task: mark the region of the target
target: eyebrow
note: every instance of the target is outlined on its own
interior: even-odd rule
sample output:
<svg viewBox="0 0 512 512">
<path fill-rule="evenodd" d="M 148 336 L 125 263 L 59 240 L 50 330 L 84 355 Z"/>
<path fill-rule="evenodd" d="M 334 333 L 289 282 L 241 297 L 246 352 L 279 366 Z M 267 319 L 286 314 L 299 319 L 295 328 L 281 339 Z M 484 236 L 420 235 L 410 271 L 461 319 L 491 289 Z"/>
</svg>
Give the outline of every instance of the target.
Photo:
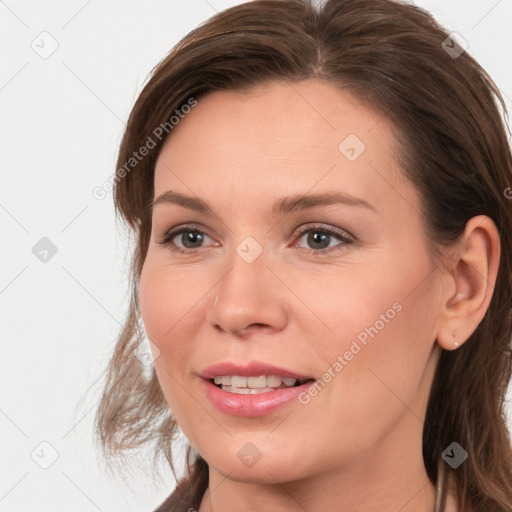
<svg viewBox="0 0 512 512">
<path fill-rule="evenodd" d="M 375 208 L 371 204 L 364 200 L 348 194 L 340 192 L 329 192 L 306 195 L 296 195 L 284 197 L 276 201 L 272 207 L 272 215 L 277 216 L 290 213 L 294 211 L 302 210 L 320 206 L 336 204 L 342 204 L 367 208 L 376 212 Z M 167 203 L 175 204 L 191 210 L 197 211 L 205 214 L 211 211 L 209 205 L 203 200 L 197 197 L 189 196 L 170 190 L 158 196 L 151 204 L 151 211 L 157 205 Z"/>
</svg>

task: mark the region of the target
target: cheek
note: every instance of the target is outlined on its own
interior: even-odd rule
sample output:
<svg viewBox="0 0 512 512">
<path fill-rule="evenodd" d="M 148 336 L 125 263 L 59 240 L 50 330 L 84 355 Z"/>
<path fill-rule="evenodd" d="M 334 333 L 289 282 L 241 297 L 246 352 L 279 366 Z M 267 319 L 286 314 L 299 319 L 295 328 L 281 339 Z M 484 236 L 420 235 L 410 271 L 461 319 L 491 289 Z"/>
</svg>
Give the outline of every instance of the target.
<svg viewBox="0 0 512 512">
<path fill-rule="evenodd" d="M 160 352 L 158 357 L 155 361 L 155 369 L 160 386 L 170 409 L 176 419 L 186 420 L 187 416 L 182 408 L 188 404 L 187 395 L 183 393 L 182 372 L 186 369 L 193 348 L 190 339 L 190 331 L 187 327 L 186 316 L 201 295 L 197 289 L 191 290 L 192 286 L 184 286 L 179 272 L 172 272 L 164 267 L 153 262 L 149 253 L 142 270 L 139 285 L 139 295 L 141 315 L 147 337 L 157 346 Z"/>
<path fill-rule="evenodd" d="M 368 293 L 362 307 L 355 301 L 343 311 L 343 323 L 338 319 L 336 330 L 346 333 L 329 353 L 331 365 L 337 361 L 338 372 L 333 380 L 332 390 L 325 394 L 326 404 L 340 404 L 331 408 L 331 430 L 339 429 L 345 433 L 346 446 L 361 449 L 379 439 L 407 414 L 413 422 L 423 415 L 430 383 L 425 371 L 431 354 L 435 335 L 435 311 L 431 294 L 425 285 L 411 293 L 413 280 L 404 279 L 400 285 L 387 290 L 384 286 L 377 294 Z"/>
<path fill-rule="evenodd" d="M 161 280 L 157 279 L 157 273 L 152 269 L 151 264 L 146 262 L 142 270 L 139 283 L 139 295 L 140 307 L 142 319 L 147 336 L 153 342 L 157 344 L 160 350 L 162 349 L 160 341 L 162 333 L 169 328 L 169 322 L 165 315 L 163 314 L 165 310 L 171 310 L 169 297 L 169 293 L 166 293 L 166 286 Z"/>
<path fill-rule="evenodd" d="M 344 432 L 345 446 L 361 449 L 378 439 L 405 414 L 422 415 L 429 388 L 429 377 L 425 372 L 435 340 L 437 295 L 435 281 L 429 278 L 430 263 L 417 256 L 400 265 L 390 261 L 379 270 L 366 268 L 366 272 L 341 272 L 326 279 L 316 279 L 315 293 L 307 295 L 311 307 L 329 328 L 328 336 L 319 337 L 310 345 L 308 359 L 317 361 L 316 369 L 321 378 L 318 392 L 313 391 L 314 396 L 304 397 L 305 407 L 311 411 L 325 410 L 323 428 L 326 432 Z M 305 420 L 313 430 L 318 426 L 313 414 Z M 300 330 L 306 332 L 312 318 L 309 314 Z"/>
<path fill-rule="evenodd" d="M 161 350 L 159 356 L 155 363 L 155 368 L 164 392 L 173 392 L 180 388 L 180 384 L 190 372 L 194 353 L 197 349 L 197 331 L 201 328 L 202 324 L 199 318 L 206 299 L 205 295 L 212 285 L 208 285 L 208 280 L 202 275 L 167 265 L 149 252 L 142 270 L 139 285 L 139 300 L 142 319 L 147 337 Z M 176 378 L 179 382 L 170 377 L 169 374 Z"/>
<path fill-rule="evenodd" d="M 187 316 L 202 295 L 200 285 L 195 286 L 187 273 L 172 269 L 153 261 L 149 253 L 142 270 L 139 285 L 139 295 L 141 315 L 148 338 L 159 346 L 160 350 L 164 351 L 168 345 L 174 345 L 182 340 L 183 327 L 187 321 Z M 168 343 L 172 340 L 172 344 Z"/>
</svg>

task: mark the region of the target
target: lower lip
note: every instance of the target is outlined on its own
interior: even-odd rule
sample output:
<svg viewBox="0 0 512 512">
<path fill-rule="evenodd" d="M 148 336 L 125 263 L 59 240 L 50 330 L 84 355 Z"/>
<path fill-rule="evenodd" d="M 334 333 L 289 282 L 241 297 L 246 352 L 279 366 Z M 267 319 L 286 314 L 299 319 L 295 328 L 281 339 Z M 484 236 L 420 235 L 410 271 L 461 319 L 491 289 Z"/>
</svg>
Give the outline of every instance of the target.
<svg viewBox="0 0 512 512">
<path fill-rule="evenodd" d="M 206 396 L 215 407 L 224 413 L 237 416 L 261 416 L 269 414 L 275 411 L 297 399 L 298 395 L 306 390 L 312 383 L 311 381 L 299 386 L 282 389 L 256 394 L 240 394 L 224 391 L 212 383 L 208 380 L 203 380 L 203 385 L 205 388 Z"/>
</svg>

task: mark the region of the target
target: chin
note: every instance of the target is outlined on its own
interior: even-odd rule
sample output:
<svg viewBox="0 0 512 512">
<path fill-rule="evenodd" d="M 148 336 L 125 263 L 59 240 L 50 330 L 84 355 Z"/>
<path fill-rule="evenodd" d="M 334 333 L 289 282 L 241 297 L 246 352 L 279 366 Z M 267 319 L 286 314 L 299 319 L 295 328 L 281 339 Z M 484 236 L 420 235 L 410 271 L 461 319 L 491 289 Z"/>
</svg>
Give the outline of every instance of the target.
<svg viewBox="0 0 512 512">
<path fill-rule="evenodd" d="M 232 480 L 248 483 L 267 484 L 273 484 L 280 482 L 298 480 L 307 477 L 309 473 L 304 463 L 298 465 L 298 452 L 293 453 L 280 451 L 265 446 L 266 453 L 256 452 L 249 442 L 239 451 L 226 450 L 224 453 L 206 454 L 210 456 L 205 459 L 211 468 Z"/>
</svg>

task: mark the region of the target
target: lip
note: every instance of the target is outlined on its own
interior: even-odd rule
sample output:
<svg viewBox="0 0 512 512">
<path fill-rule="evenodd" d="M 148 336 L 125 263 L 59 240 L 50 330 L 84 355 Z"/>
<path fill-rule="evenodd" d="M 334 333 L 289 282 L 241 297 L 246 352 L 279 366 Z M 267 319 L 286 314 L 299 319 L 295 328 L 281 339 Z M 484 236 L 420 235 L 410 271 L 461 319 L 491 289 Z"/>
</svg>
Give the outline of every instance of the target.
<svg viewBox="0 0 512 512">
<path fill-rule="evenodd" d="M 201 383 L 207 398 L 217 409 L 226 414 L 237 416 L 243 416 L 252 417 L 268 415 L 292 403 L 301 393 L 305 391 L 312 382 L 307 382 L 301 385 L 258 394 L 237 394 L 224 391 L 209 380 L 218 375 L 237 375 L 242 376 L 275 375 L 294 378 L 299 380 L 314 379 L 314 378 L 262 362 L 254 361 L 246 365 L 239 365 L 228 362 L 219 363 L 206 368 L 199 374 L 203 379 Z"/>
<path fill-rule="evenodd" d="M 252 361 L 245 365 L 236 364 L 231 362 L 224 362 L 218 363 L 203 369 L 199 375 L 205 379 L 211 379 L 216 376 L 223 375 L 252 376 L 267 375 L 277 375 L 277 376 L 293 378 L 300 380 L 313 379 L 314 377 L 306 375 L 302 375 L 295 372 L 259 361 Z"/>
</svg>

